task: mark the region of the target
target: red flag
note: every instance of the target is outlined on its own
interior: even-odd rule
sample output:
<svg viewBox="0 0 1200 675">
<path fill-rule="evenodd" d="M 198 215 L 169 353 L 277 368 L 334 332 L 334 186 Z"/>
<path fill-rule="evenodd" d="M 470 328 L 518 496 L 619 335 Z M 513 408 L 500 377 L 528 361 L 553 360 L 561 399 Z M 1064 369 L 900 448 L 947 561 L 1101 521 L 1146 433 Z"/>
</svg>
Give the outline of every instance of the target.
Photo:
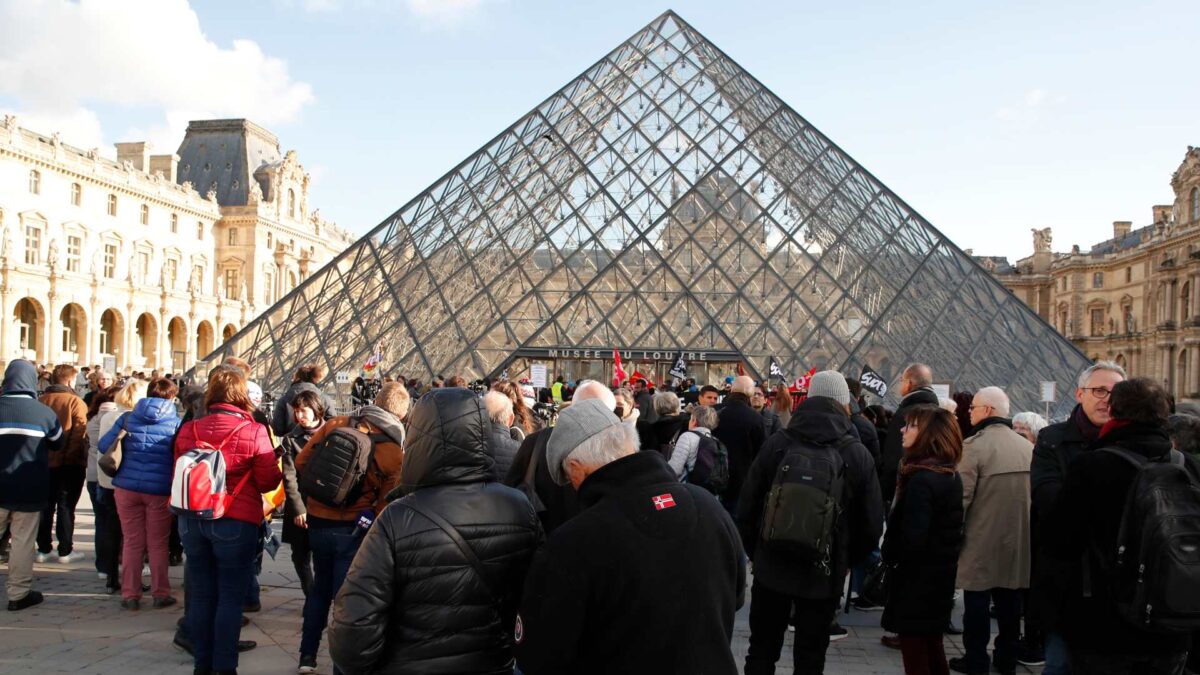
<svg viewBox="0 0 1200 675">
<path fill-rule="evenodd" d="M 739 376 L 745 376 L 746 374 L 743 364 L 740 360 L 737 364 L 737 372 Z"/>
<path fill-rule="evenodd" d="M 648 385 L 650 382 L 646 376 L 635 369 L 634 373 L 628 378 L 631 383 L 639 379 L 645 381 Z"/>
<path fill-rule="evenodd" d="M 817 371 L 815 367 L 813 367 L 804 375 L 797 380 L 796 387 L 801 390 L 807 391 L 812 377 Z"/>
<path fill-rule="evenodd" d="M 629 378 L 623 367 L 620 355 L 618 349 L 613 349 L 614 365 L 614 386 L 618 386 Z"/>
</svg>

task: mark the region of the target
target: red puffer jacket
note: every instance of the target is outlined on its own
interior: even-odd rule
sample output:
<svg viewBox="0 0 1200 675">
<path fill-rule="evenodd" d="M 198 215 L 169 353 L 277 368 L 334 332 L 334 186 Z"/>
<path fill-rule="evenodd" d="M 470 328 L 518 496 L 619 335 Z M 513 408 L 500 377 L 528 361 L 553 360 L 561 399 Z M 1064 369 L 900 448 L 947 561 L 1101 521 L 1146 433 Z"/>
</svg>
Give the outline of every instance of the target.
<svg viewBox="0 0 1200 675">
<path fill-rule="evenodd" d="M 196 448 L 199 441 L 217 447 L 243 422 L 250 421 L 227 441 L 222 449 L 226 467 L 226 489 L 232 493 L 247 472 L 253 472 L 245 486 L 232 502 L 224 517 L 235 519 L 257 525 L 263 521 L 262 494 L 273 490 L 280 484 L 282 477 L 266 428 L 253 420 L 249 413 L 229 404 L 213 404 L 205 417 L 182 424 L 176 439 L 175 450 L 176 458 L 187 450 Z"/>
</svg>

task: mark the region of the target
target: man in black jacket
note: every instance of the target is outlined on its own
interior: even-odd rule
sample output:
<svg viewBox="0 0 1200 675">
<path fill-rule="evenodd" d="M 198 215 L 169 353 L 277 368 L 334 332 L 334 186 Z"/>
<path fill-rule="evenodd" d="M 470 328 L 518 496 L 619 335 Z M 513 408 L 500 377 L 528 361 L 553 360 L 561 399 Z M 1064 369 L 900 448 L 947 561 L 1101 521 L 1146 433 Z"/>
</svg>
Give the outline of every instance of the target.
<svg viewBox="0 0 1200 675">
<path fill-rule="evenodd" d="M 578 488 L 583 511 L 556 530 L 536 557 L 528 578 L 516 628 L 518 664 L 525 675 L 555 675 L 703 673 L 710 675 L 736 675 L 737 669 L 730 647 L 735 614 L 740 604 L 745 581 L 744 557 L 734 524 L 711 494 L 701 487 L 679 483 L 659 452 L 638 452 L 638 434 L 598 400 L 585 400 L 563 410 L 549 442 L 547 462 L 555 482 Z"/>
<path fill-rule="evenodd" d="M 822 674 L 829 640 L 829 628 L 841 595 L 847 569 L 865 558 L 874 549 L 882 533 L 884 514 L 873 460 L 855 433 L 849 414 L 850 395 L 843 375 L 835 371 L 823 371 L 812 376 L 808 397 L 795 412 L 785 430 L 767 441 L 747 475 L 738 509 L 738 525 L 744 545 L 753 562 L 754 579 L 750 615 L 750 640 L 744 670 L 745 675 L 771 675 L 780 655 L 788 622 L 795 615 L 794 667 L 797 674 Z M 763 506 L 784 458 L 794 452 L 816 457 L 837 453 L 844 468 L 840 513 L 835 525 L 830 559 L 817 564 L 796 554 L 761 541 Z"/>
<path fill-rule="evenodd" d="M 329 633 L 330 654 L 339 668 L 351 673 L 499 673 L 512 669 L 513 628 L 522 584 L 542 535 L 536 514 L 522 493 L 495 482 L 489 444 L 490 421 L 481 399 L 466 388 L 433 389 L 418 400 L 410 413 L 400 485 L 388 496 L 393 499 L 367 532 L 337 598 Z"/>
<path fill-rule="evenodd" d="M 765 426 L 763 418 L 752 406 L 750 397 L 755 387 L 753 379 L 747 376 L 738 376 L 732 383 L 731 393 L 725 398 L 723 407 L 719 411 L 719 423 L 717 429 L 713 430 L 713 436 L 720 440 L 728 450 L 730 467 L 730 482 L 721 501 L 732 514 L 737 506 L 742 484 L 749 469 L 765 440 Z"/>
<path fill-rule="evenodd" d="M 9 611 L 17 611 L 43 602 L 42 594 L 32 589 L 35 540 L 42 510 L 45 506 L 50 485 L 49 452 L 63 449 L 65 440 L 62 427 L 55 412 L 37 400 L 38 375 L 35 366 L 29 361 L 18 359 L 10 362 L 5 372 L 2 395 L 0 399 L 0 531 L 9 530 L 12 539 L 6 587 Z"/>
<path fill-rule="evenodd" d="M 884 503 L 889 505 L 893 500 L 900 461 L 903 455 L 901 440 L 901 429 L 904 425 L 905 413 L 912 406 L 924 404 L 939 405 L 939 400 L 932 388 L 932 372 L 929 366 L 921 363 L 910 364 L 903 372 L 899 388 L 902 399 L 890 422 L 884 447 L 881 449 L 878 470 L 880 486 Z"/>
<path fill-rule="evenodd" d="M 1125 529 L 1124 515 L 1127 494 L 1135 481 L 1137 469 L 1121 452 L 1146 462 L 1169 462 L 1172 449 L 1168 428 L 1170 401 L 1162 387 L 1147 377 L 1114 383 L 1109 398 L 1112 420 L 1103 427 L 1093 448 L 1076 456 L 1071 462 L 1048 525 L 1051 554 L 1071 571 L 1065 589 L 1061 627 L 1069 647 L 1072 672 L 1093 675 L 1182 674 L 1191 637 L 1186 633 L 1151 632 L 1129 622 L 1119 614 L 1112 583 L 1119 531 Z M 1197 469 L 1193 461 L 1184 466 L 1195 477 Z M 1090 575 L 1084 572 L 1084 559 L 1089 563 Z"/>
<path fill-rule="evenodd" d="M 1050 534 L 1049 523 L 1053 516 L 1059 493 L 1071 462 L 1097 440 L 1101 429 L 1111 418 L 1109 396 L 1114 386 L 1126 378 L 1124 370 L 1114 362 L 1100 361 L 1083 371 L 1078 378 L 1075 396 L 1078 403 L 1068 420 L 1045 427 L 1040 433 L 1034 449 L 1031 470 L 1031 526 L 1033 543 L 1031 565 L 1031 590 L 1029 604 L 1026 609 L 1026 639 L 1021 646 L 1019 661 L 1029 663 L 1045 659 L 1044 675 L 1067 675 L 1070 671 L 1060 614 L 1064 599 L 1063 590 L 1072 582 L 1070 568 L 1055 560 L 1049 550 L 1053 538 Z M 1039 644 L 1039 634 L 1044 632 L 1044 644 Z M 1044 648 L 1044 656 L 1038 654 Z"/>
</svg>

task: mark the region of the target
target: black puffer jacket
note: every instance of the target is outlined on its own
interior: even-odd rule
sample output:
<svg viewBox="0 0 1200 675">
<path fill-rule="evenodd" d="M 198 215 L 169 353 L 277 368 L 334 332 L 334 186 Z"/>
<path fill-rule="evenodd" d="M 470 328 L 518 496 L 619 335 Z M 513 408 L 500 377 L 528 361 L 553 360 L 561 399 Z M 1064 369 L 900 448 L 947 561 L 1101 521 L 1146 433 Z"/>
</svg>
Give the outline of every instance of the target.
<svg viewBox="0 0 1200 675">
<path fill-rule="evenodd" d="M 841 595 L 846 569 L 861 562 L 878 543 L 883 527 L 884 516 L 873 459 L 860 441 L 850 418 L 837 402 L 828 398 L 807 398 L 793 414 L 787 428 L 771 437 L 764 445 L 746 477 L 737 510 L 739 529 L 745 549 L 754 563 L 755 582 L 787 596 L 814 599 L 836 598 Z M 781 463 L 789 452 L 801 450 L 814 453 L 841 453 L 844 465 L 844 487 L 834 539 L 835 559 L 827 572 L 819 566 L 808 563 L 792 553 L 771 548 L 760 541 L 764 502 L 772 487 Z"/>
<path fill-rule="evenodd" d="M 489 446 L 490 422 L 481 400 L 466 388 L 434 389 L 419 399 L 410 414 L 401 483 L 391 496 L 406 495 L 387 506 L 368 532 L 337 598 L 328 637 L 333 661 L 348 672 L 403 673 L 407 675 L 511 673 L 512 665 L 512 629 L 525 575 L 542 536 L 537 516 L 524 494 L 495 482 Z M 459 532 L 485 567 L 489 578 L 485 583 L 448 534 L 416 509 L 438 514 Z"/>
</svg>

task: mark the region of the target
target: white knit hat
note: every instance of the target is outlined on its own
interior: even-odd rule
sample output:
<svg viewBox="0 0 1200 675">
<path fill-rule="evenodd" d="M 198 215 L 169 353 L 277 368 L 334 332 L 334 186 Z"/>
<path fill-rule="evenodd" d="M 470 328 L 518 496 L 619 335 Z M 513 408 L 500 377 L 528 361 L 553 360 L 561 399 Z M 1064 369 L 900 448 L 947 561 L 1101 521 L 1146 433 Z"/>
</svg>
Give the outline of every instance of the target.
<svg viewBox="0 0 1200 675">
<path fill-rule="evenodd" d="M 826 370 L 814 374 L 809 382 L 808 397 L 823 397 L 833 399 L 844 405 L 848 405 L 852 399 L 845 378 L 840 372 L 833 370 Z"/>
</svg>

